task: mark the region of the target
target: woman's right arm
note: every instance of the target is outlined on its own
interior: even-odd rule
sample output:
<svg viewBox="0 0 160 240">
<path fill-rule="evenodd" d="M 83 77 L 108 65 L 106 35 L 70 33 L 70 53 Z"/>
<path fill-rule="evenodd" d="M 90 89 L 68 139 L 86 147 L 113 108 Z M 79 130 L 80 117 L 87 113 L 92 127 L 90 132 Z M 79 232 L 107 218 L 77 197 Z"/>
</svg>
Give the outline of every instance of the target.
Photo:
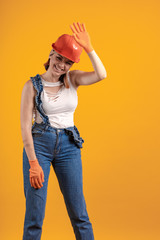
<svg viewBox="0 0 160 240">
<path fill-rule="evenodd" d="M 34 102 L 35 91 L 31 80 L 28 80 L 24 85 L 22 92 L 21 99 L 20 116 L 21 126 L 21 130 L 22 138 L 24 146 L 27 156 L 29 160 L 34 160 L 37 158 L 35 153 L 33 141 L 32 132 L 31 133 L 32 126 L 32 122 L 34 106 L 35 103 Z"/>
<path fill-rule="evenodd" d="M 42 181 L 43 183 L 44 181 L 44 175 L 42 167 L 40 166 L 37 158 L 35 153 L 33 141 L 32 132 L 32 122 L 34 107 L 34 103 L 35 91 L 31 80 L 28 80 L 24 85 L 22 92 L 21 101 L 20 117 L 21 123 L 21 130 L 24 147 L 29 161 L 30 167 L 29 172 L 30 170 L 30 182 L 31 186 L 35 188 L 39 188 L 43 187 Z"/>
</svg>

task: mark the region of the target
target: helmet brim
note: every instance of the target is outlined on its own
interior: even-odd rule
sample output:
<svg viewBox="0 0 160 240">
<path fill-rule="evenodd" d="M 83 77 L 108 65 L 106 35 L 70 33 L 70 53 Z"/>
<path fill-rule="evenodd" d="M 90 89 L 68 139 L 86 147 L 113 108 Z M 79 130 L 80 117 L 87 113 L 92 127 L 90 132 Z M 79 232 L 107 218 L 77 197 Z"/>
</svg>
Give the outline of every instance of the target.
<svg viewBox="0 0 160 240">
<path fill-rule="evenodd" d="M 78 63 L 80 60 L 79 58 L 77 61 L 73 61 L 73 59 L 71 59 L 69 55 L 65 54 L 58 50 L 57 49 L 55 46 L 54 42 L 52 45 L 52 48 L 58 53 L 64 57 L 65 57 L 74 62 L 74 63 Z"/>
</svg>

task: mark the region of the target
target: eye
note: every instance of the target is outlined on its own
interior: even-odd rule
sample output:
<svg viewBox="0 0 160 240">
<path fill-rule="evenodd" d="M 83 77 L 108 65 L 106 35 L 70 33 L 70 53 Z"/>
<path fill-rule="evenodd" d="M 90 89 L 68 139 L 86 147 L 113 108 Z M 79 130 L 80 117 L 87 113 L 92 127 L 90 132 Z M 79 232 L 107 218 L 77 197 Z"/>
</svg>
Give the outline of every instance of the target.
<svg viewBox="0 0 160 240">
<path fill-rule="evenodd" d="M 60 56 L 59 58 L 58 56 L 57 59 L 61 60 Z"/>
</svg>

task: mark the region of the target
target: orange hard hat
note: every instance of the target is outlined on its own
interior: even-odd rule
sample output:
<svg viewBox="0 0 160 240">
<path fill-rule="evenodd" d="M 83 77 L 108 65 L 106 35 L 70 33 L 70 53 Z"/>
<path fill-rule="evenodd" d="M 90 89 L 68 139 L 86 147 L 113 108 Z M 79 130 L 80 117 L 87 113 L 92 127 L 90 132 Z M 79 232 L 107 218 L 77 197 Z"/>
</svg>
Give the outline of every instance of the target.
<svg viewBox="0 0 160 240">
<path fill-rule="evenodd" d="M 80 56 L 82 52 L 83 48 L 77 43 L 73 36 L 67 34 L 63 34 L 57 39 L 55 43 L 52 44 L 52 48 L 58 53 L 67 58 L 73 61 L 74 62 L 78 63 L 80 60 Z"/>
</svg>

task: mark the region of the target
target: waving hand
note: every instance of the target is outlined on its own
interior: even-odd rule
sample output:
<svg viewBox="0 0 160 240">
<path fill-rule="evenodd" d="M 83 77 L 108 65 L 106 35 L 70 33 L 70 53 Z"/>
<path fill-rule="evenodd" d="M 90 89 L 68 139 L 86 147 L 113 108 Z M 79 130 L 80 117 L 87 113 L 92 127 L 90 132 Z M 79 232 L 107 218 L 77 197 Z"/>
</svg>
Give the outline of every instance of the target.
<svg viewBox="0 0 160 240">
<path fill-rule="evenodd" d="M 88 53 L 92 51 L 93 49 L 90 39 L 90 37 L 87 31 L 84 23 L 80 24 L 78 21 L 76 26 L 76 23 L 73 23 L 73 25 L 70 25 L 70 27 L 73 33 L 74 38 L 80 46 L 84 48 L 84 50 Z M 74 28 L 73 26 L 74 24 Z"/>
</svg>

